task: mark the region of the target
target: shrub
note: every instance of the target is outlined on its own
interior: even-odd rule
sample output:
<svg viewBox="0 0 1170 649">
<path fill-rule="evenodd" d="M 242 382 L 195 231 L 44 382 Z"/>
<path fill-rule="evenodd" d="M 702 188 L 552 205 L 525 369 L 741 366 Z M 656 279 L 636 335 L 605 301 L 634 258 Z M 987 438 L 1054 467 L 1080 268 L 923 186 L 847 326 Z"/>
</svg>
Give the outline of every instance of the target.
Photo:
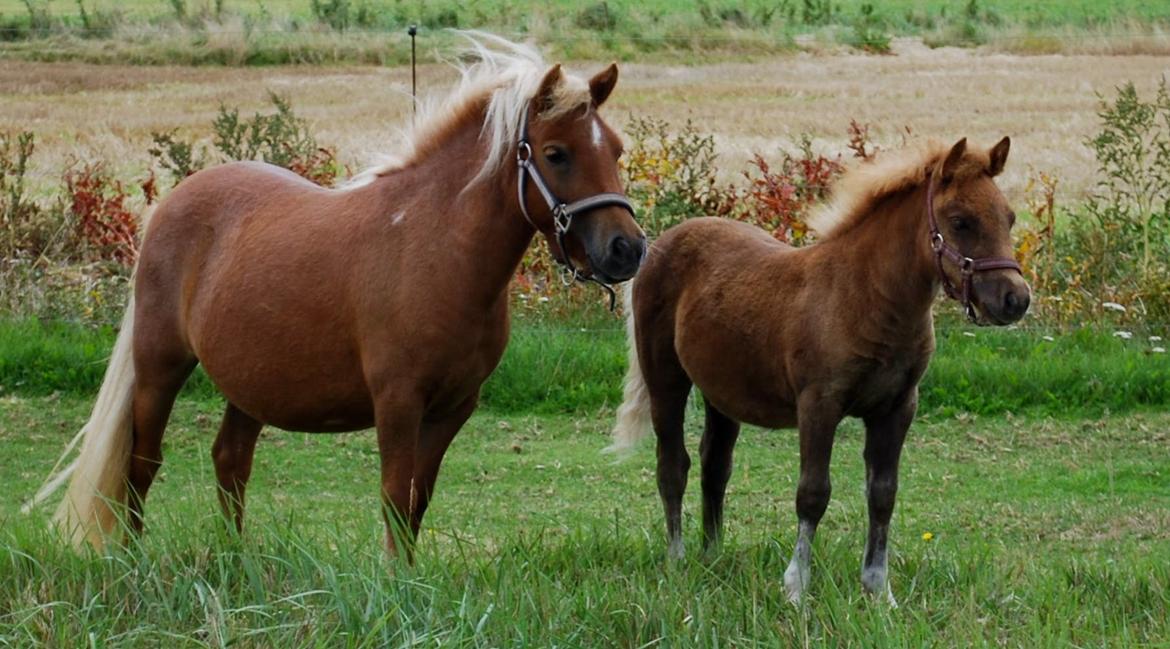
<svg viewBox="0 0 1170 649">
<path fill-rule="evenodd" d="M 70 204 L 70 210 L 76 221 L 76 230 L 79 236 L 99 259 L 117 262 L 127 269 L 132 268 L 137 258 L 138 248 L 136 237 L 137 220 L 134 214 L 126 205 L 128 195 L 121 182 L 110 177 L 101 162 L 71 166 L 65 173 L 64 179 Z"/>
<path fill-rule="evenodd" d="M 3 251 L 5 257 L 14 256 L 16 252 L 29 246 L 30 227 L 35 221 L 39 209 L 27 194 L 26 179 L 29 161 L 35 149 L 35 138 L 32 132 L 22 131 L 17 133 L 7 132 L 0 132 L 0 216 L 4 229 Z"/>
<path fill-rule="evenodd" d="M 891 38 L 885 30 L 884 22 L 876 12 L 873 3 L 862 3 L 860 7 L 860 15 L 853 21 L 851 34 L 848 38 L 848 44 L 855 48 L 871 53 L 880 54 L 888 54 L 891 50 Z"/>
<path fill-rule="evenodd" d="M 167 132 L 152 132 L 153 147 L 148 148 L 148 152 L 157 162 L 161 166 L 172 175 L 172 185 L 176 184 L 205 166 L 206 162 L 204 156 L 195 154 L 195 145 L 176 136 L 178 128 Z"/>
</svg>

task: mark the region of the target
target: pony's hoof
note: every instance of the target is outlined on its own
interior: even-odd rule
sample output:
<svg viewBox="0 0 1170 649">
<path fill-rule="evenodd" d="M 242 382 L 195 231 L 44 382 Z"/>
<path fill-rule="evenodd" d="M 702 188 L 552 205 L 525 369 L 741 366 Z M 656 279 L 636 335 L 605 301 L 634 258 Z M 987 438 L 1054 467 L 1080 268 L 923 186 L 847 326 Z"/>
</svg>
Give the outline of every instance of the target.
<svg viewBox="0 0 1170 649">
<path fill-rule="evenodd" d="M 681 539 L 671 540 L 668 548 L 667 557 L 670 562 L 674 563 L 683 560 L 685 556 L 685 550 Z"/>
</svg>

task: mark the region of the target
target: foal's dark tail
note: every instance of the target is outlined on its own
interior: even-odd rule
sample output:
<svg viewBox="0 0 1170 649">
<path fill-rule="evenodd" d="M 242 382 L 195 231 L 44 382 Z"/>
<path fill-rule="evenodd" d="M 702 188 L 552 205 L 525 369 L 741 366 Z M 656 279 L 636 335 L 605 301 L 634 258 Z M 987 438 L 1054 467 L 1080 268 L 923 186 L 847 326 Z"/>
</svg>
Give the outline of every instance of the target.
<svg viewBox="0 0 1170 649">
<path fill-rule="evenodd" d="M 651 433 L 651 403 L 640 365 L 637 347 L 636 326 L 633 305 L 634 280 L 629 280 L 623 290 L 623 307 L 625 311 L 628 349 L 628 368 L 624 383 L 623 402 L 617 412 L 617 421 L 612 433 L 614 442 L 604 450 L 608 452 L 625 453 L 632 451 L 637 442 Z"/>
</svg>

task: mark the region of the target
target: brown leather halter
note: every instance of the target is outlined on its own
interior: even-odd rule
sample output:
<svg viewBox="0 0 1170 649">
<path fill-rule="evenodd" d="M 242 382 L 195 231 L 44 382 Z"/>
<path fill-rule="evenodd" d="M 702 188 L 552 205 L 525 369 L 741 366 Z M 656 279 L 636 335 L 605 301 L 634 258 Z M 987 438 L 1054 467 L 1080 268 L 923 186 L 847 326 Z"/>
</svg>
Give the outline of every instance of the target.
<svg viewBox="0 0 1170 649">
<path fill-rule="evenodd" d="M 527 221 L 538 231 L 540 230 L 531 217 L 526 204 L 526 181 L 530 177 L 544 199 L 553 216 L 554 234 L 560 254 L 553 256 L 563 269 L 562 282 L 567 285 L 574 281 L 590 281 L 598 284 L 609 293 L 611 312 L 616 307 L 616 294 L 610 285 L 582 272 L 576 268 L 565 246 L 565 238 L 575 216 L 599 208 L 611 206 L 623 207 L 636 217 L 634 207 L 623 194 L 607 192 L 597 194 L 568 203 L 558 198 L 547 184 L 533 160 L 534 153 L 528 139 L 528 104 L 526 104 L 521 115 L 516 157 L 518 168 L 518 197 L 522 213 Z"/>
<path fill-rule="evenodd" d="M 1004 257 L 986 257 L 975 259 L 966 256 L 945 241 L 938 227 L 934 209 L 934 184 L 932 173 L 928 180 L 927 203 L 930 243 L 944 290 L 947 296 L 960 302 L 969 320 L 978 325 L 978 315 L 972 303 L 972 276 L 977 272 L 1004 269 L 1011 269 L 1022 274 L 1021 266 L 1013 259 Z M 957 290 L 943 269 L 943 256 L 958 266 L 962 278 L 960 286 Z"/>
</svg>

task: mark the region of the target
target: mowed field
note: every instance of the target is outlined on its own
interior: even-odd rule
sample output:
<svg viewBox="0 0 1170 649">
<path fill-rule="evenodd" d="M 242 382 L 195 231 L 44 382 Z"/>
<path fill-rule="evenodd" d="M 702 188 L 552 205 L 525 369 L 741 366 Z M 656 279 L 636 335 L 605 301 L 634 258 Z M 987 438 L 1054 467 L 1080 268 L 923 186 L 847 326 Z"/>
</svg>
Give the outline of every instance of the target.
<svg viewBox="0 0 1170 649">
<path fill-rule="evenodd" d="M 387 560 L 381 553 L 377 455 L 373 433 L 313 436 L 266 430 L 249 492 L 250 526 L 242 538 L 226 532 L 217 514 L 210 450 L 223 405 L 205 394 L 181 399 L 166 441 L 166 462 L 147 505 L 148 531 L 143 539 L 106 555 L 74 555 L 44 529 L 49 507 L 25 516 L 18 511 L 88 414 L 89 400 L 73 392 L 44 396 L 0 392 L 0 646 L 462 646 L 475 647 L 874 646 L 1167 647 L 1170 637 L 1170 415 L 1135 406 L 1122 414 L 1087 414 L 1078 402 L 1021 413 L 926 412 L 910 431 L 892 533 L 891 581 L 901 607 L 894 610 L 861 596 L 858 576 L 866 523 L 861 429 L 855 421 L 842 425 L 833 461 L 834 497 L 816 540 L 810 598 L 799 608 L 786 602 L 781 578 L 795 539 L 794 495 L 799 448 L 794 431 L 744 430 L 728 495 L 727 541 L 723 551 L 704 557 L 698 551 L 699 482 L 696 466 L 685 503 L 686 561 L 668 564 L 650 445 L 622 463 L 600 453 L 613 420 L 612 403 L 573 414 L 539 415 L 485 408 L 472 419 L 449 451 L 413 568 Z M 1096 131 L 1097 96 L 1130 79 L 1146 94 L 1170 68 L 1166 57 L 1020 57 L 952 49 L 930 50 L 906 40 L 893 57 L 800 55 L 750 63 L 679 66 L 628 64 L 606 114 L 619 127 L 636 115 L 695 125 L 715 136 L 725 179 L 735 180 L 750 155 L 795 147 L 804 132 L 825 152 L 843 152 L 849 119 L 872 123 L 878 144 L 896 147 L 909 127 L 912 137 L 970 138 L 988 144 L 1006 134 L 1014 141 L 1003 185 L 1015 203 L 1023 203 L 1029 165 L 1060 177 L 1059 201 L 1077 202 L 1094 185 L 1093 160 L 1082 141 Z M 396 135 L 409 121 L 409 69 L 364 67 L 251 69 L 99 66 L 5 62 L 0 68 L 0 129 L 28 129 L 38 134 L 32 178 L 39 190 L 56 192 L 70 159 L 103 160 L 126 182 L 146 175 L 151 132 L 173 129 L 207 138 L 219 105 L 266 111 L 268 90 L 287 95 L 321 141 L 356 169 L 395 149 Z M 447 88 L 455 76 L 445 66 L 420 68 L 423 91 Z M 696 459 L 701 410 L 691 409 L 687 445 Z M 989 353 L 969 360 L 983 370 L 1011 360 Z M 593 378 L 548 371 L 549 380 L 586 382 Z M 1136 373 L 1144 367 L 1136 355 L 1118 361 Z M 588 73 L 604 62 L 573 63 L 571 68 Z"/>
<path fill-rule="evenodd" d="M 634 116 L 661 118 L 680 128 L 688 120 L 716 138 L 721 171 L 728 180 L 737 179 L 754 151 L 773 157 L 781 148 L 795 149 L 802 133 L 811 135 L 818 151 L 844 153 L 849 119 L 871 124 L 876 143 L 899 147 L 905 135 L 953 140 L 966 136 L 988 145 L 1006 134 L 1014 139 L 1007 172 L 999 183 L 1018 203 L 1031 168 L 1057 175 L 1059 201 L 1079 202 L 1095 181 L 1093 156 L 1083 143 L 1097 128 L 1098 93 L 1111 96 L 1115 86 L 1129 79 L 1147 96 L 1170 67 L 1170 58 L 1151 56 L 1017 56 L 948 48 L 930 50 L 913 40 L 896 43 L 897 56 L 838 55 L 781 57 L 761 62 L 679 66 L 624 64 L 618 88 L 604 113 L 618 127 Z M 269 90 L 289 97 L 297 113 L 308 118 L 320 144 L 334 146 L 355 171 L 396 150 L 399 133 L 410 123 L 409 68 L 239 68 L 125 67 L 7 61 L 0 68 L 0 129 L 35 131 L 38 149 L 33 159 L 34 183 L 54 192 L 70 159 L 105 159 L 117 176 L 129 180 L 145 176 L 152 133 L 178 128 L 183 134 L 210 138 L 210 126 L 220 105 L 239 106 L 244 114 L 269 108 Z M 427 65 L 419 69 L 419 85 L 424 96 L 445 91 L 456 78 L 449 66 Z M 585 75 L 604 64 L 572 62 L 570 68 Z"/>
</svg>

